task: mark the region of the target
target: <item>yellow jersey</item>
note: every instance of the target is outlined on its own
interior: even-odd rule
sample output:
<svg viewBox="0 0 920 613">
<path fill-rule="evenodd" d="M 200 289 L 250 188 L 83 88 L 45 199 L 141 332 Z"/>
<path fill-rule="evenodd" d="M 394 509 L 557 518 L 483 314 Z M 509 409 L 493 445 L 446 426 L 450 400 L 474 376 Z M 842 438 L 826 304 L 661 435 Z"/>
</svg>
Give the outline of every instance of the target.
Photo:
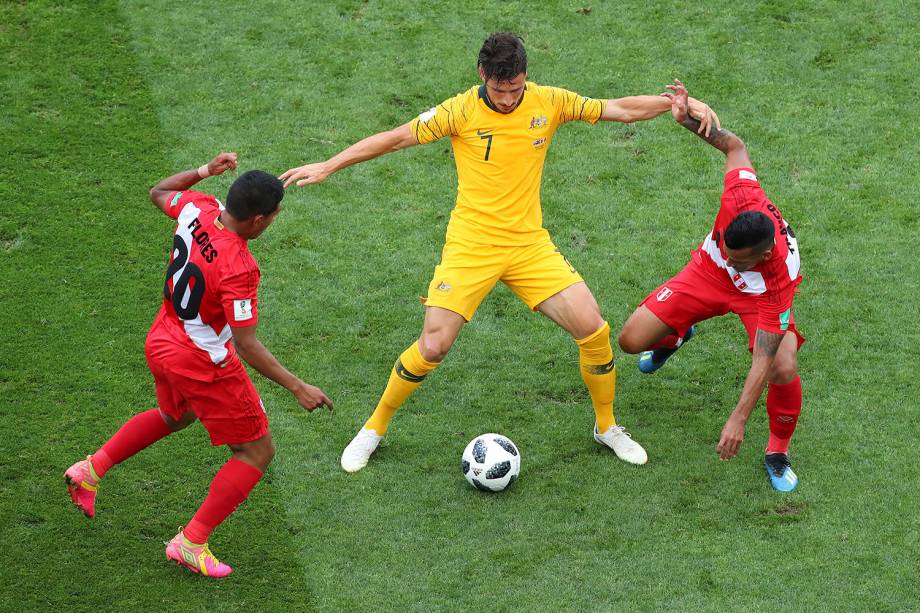
<svg viewBox="0 0 920 613">
<path fill-rule="evenodd" d="M 410 125 L 418 143 L 425 144 L 450 135 L 458 177 L 457 199 L 447 230 L 448 236 L 489 245 L 508 246 L 533 244 L 548 234 L 541 224 L 540 188 L 546 153 L 557 128 L 568 121 L 583 120 L 594 124 L 599 120 L 605 105 L 605 100 L 588 98 L 564 89 L 527 82 L 519 106 L 507 115 L 492 109 L 484 86 L 476 86 L 445 101 L 414 119 Z"/>
</svg>

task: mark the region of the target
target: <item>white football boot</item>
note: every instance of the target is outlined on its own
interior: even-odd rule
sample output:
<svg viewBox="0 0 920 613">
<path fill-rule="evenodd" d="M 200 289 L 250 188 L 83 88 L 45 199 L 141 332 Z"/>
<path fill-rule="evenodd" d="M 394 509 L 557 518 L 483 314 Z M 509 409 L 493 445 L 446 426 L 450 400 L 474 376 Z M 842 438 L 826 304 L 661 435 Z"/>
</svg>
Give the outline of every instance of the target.
<svg viewBox="0 0 920 613">
<path fill-rule="evenodd" d="M 648 459 L 647 454 L 643 447 L 632 439 L 630 434 L 626 432 L 624 426 L 613 426 L 603 433 L 599 433 L 595 423 L 594 432 L 594 439 L 599 443 L 612 449 L 618 458 L 628 463 L 638 465 L 642 465 L 646 463 Z"/>
<path fill-rule="evenodd" d="M 366 466 L 371 455 L 377 448 L 383 437 L 377 434 L 375 431 L 363 427 L 344 450 L 341 457 L 341 465 L 344 470 L 349 473 L 357 472 Z"/>
</svg>

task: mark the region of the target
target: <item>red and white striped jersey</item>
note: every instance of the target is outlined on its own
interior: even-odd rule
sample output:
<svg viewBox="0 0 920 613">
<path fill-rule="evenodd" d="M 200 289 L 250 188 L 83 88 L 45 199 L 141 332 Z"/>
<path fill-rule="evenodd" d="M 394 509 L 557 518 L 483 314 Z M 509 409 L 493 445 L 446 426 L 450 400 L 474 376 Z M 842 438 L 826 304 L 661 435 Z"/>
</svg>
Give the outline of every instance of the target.
<svg viewBox="0 0 920 613">
<path fill-rule="evenodd" d="M 778 209 L 765 195 L 752 168 L 739 168 L 726 173 L 720 208 L 712 230 L 693 254 L 693 259 L 714 279 L 756 300 L 759 314 L 758 327 L 768 332 L 783 333 L 788 327 L 793 298 L 796 288 L 801 281 L 799 248 L 795 234 Z M 774 222 L 776 234 L 771 257 L 748 271 L 740 272 L 728 265 L 724 245 L 725 230 L 738 214 L 752 210 L 764 213 Z"/>
<path fill-rule="evenodd" d="M 235 357 L 231 327 L 253 326 L 258 323 L 257 290 L 260 279 L 260 270 L 244 239 L 227 229 L 218 219 L 223 207 L 214 196 L 193 191 L 184 191 L 171 194 L 167 214 L 178 221 L 163 290 L 163 302 L 148 336 L 148 345 L 155 344 L 159 353 L 165 352 L 170 369 L 190 378 L 209 381 Z"/>
</svg>

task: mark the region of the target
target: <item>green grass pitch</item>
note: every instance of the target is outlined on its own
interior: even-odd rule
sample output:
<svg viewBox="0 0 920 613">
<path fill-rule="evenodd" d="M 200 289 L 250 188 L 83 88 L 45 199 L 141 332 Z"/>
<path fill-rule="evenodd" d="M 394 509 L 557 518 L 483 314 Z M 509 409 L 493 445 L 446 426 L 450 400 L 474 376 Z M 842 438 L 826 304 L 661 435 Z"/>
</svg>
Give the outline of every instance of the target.
<svg viewBox="0 0 920 613">
<path fill-rule="evenodd" d="M 390 1 L 204 3 L 106 0 L 99 2 L 0 2 L 0 559 L 0 610 L 617 610 L 917 610 L 920 594 L 918 425 L 920 318 L 917 42 L 918 4 L 898 1 L 502 2 L 425 3 Z M 141 346 L 159 299 L 172 227 L 145 198 L 152 182 L 229 149 L 239 152 L 242 167 L 280 171 L 326 157 L 366 135 L 395 126 L 476 82 L 475 55 L 487 33 L 509 28 L 526 38 L 532 79 L 600 98 L 656 92 L 677 76 L 747 142 L 765 189 L 795 227 L 802 248 L 804 279 L 795 314 L 808 340 L 799 357 L 806 401 L 792 450 L 801 490 L 788 496 L 771 492 L 760 462 L 767 429 L 762 404 L 754 413 L 740 457 L 720 464 L 713 449 L 750 364 L 741 324 L 730 317 L 705 323 L 693 343 L 653 378 L 639 375 L 632 357 L 619 355 L 617 415 L 651 454 L 646 467 L 628 467 L 591 441 L 592 410 L 577 371 L 577 350 L 567 335 L 499 288 L 488 298 L 445 362 L 398 414 L 385 444 L 365 471 L 347 476 L 338 467 L 339 454 L 372 409 L 395 357 L 418 334 L 423 316 L 418 300 L 438 259 L 457 180 L 446 141 L 349 168 L 319 186 L 288 191 L 279 221 L 251 247 L 263 270 L 260 337 L 290 369 L 329 392 L 338 411 L 306 415 L 286 392 L 257 376 L 280 454 L 248 502 L 211 538 L 215 552 L 238 569 L 226 582 L 208 582 L 165 563 L 162 544 L 192 515 L 227 451 L 210 448 L 200 425 L 170 438 L 114 469 L 102 485 L 97 518 L 88 522 L 71 507 L 60 479 L 65 467 L 103 442 L 127 417 L 156 403 Z M 645 293 L 680 268 L 711 225 L 721 189 L 720 154 L 664 118 L 638 125 L 563 126 L 549 154 L 543 184 L 544 218 L 553 238 L 590 284 L 615 333 Z M 503 495 L 484 495 L 469 488 L 459 472 L 460 452 L 471 437 L 487 430 L 505 433 L 523 450 L 522 478 Z M 201 184 L 223 198 L 231 175 Z"/>
</svg>

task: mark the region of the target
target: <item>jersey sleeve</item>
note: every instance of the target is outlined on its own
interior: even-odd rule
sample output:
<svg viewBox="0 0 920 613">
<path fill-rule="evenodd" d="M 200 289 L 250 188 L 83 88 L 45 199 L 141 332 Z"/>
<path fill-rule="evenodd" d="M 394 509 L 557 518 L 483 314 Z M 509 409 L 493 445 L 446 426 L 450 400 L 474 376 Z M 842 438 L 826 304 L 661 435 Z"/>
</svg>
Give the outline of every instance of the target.
<svg viewBox="0 0 920 613">
<path fill-rule="evenodd" d="M 594 124 L 599 120 L 605 105 L 605 100 L 589 98 L 563 88 L 551 87 L 546 87 L 548 97 L 557 114 L 557 124 L 578 120 Z"/>
<path fill-rule="evenodd" d="M 247 262 L 242 258 L 228 268 L 223 277 L 220 290 L 220 299 L 227 322 L 232 327 L 245 327 L 258 325 L 258 297 L 257 293 L 260 276 L 258 268 L 253 262 Z"/>
<path fill-rule="evenodd" d="M 218 206 L 214 196 L 199 192 L 190 190 L 184 191 L 176 191 L 170 194 L 168 198 L 168 204 L 166 208 L 166 214 L 173 219 L 177 219 L 186 205 L 192 202 L 200 205 L 203 203 L 206 205 L 211 204 L 214 206 Z"/>
<path fill-rule="evenodd" d="M 746 167 L 732 169 L 726 173 L 724 178 L 725 190 L 728 190 L 736 186 L 745 185 L 755 186 L 760 188 L 760 183 L 753 168 Z"/>
<path fill-rule="evenodd" d="M 751 209 L 756 209 L 768 201 L 765 194 L 753 169 L 749 168 L 737 168 L 725 173 L 724 188 L 721 200 L 722 206 L 718 215 L 724 228 L 736 215 Z"/>
<path fill-rule="evenodd" d="M 467 119 L 468 112 L 465 107 L 469 91 L 450 98 L 422 113 L 410 122 L 410 128 L 419 144 L 427 144 L 444 137 L 458 134 Z"/>
</svg>

